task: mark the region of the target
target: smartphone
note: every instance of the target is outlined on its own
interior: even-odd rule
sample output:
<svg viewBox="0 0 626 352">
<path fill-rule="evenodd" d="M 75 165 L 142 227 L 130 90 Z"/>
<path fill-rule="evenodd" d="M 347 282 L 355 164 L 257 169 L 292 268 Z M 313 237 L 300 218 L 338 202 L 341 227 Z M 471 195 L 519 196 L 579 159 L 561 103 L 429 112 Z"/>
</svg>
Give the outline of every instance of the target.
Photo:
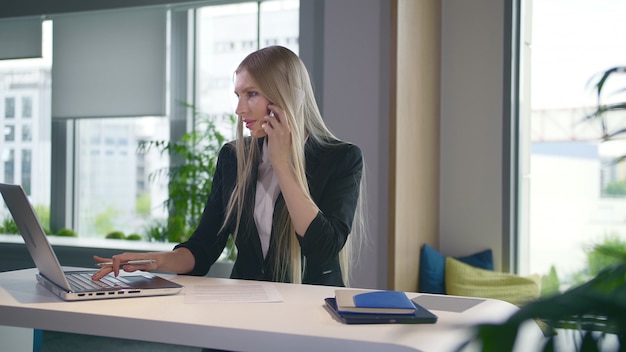
<svg viewBox="0 0 626 352">
<path fill-rule="evenodd" d="M 120 267 L 124 266 L 125 265 L 138 265 L 155 263 L 157 261 L 153 260 L 129 260 L 131 261 L 122 262 L 120 263 Z M 100 267 L 112 266 L 114 264 L 111 262 L 105 262 L 103 263 L 97 263 L 96 265 Z"/>
<path fill-rule="evenodd" d="M 268 108 L 268 115 L 274 117 L 276 117 L 278 121 L 279 120 L 280 121 L 276 115 L 273 110 L 272 110 Z M 272 104 L 274 103 L 270 103 L 270 105 Z"/>
</svg>

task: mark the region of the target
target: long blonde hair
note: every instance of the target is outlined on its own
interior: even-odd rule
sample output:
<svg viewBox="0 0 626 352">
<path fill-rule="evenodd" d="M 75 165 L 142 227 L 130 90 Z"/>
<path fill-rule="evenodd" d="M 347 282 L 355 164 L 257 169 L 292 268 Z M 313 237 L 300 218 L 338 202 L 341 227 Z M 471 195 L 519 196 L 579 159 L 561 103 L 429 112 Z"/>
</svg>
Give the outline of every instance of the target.
<svg viewBox="0 0 626 352">
<path fill-rule="evenodd" d="M 288 49 L 280 46 L 270 46 L 254 52 L 247 56 L 236 69 L 235 74 L 245 70 L 262 93 L 275 105 L 280 106 L 283 110 L 292 134 L 291 152 L 292 160 L 298 183 L 304 192 L 310 197 L 306 174 L 305 143 L 307 138 L 311 138 L 320 145 L 326 145 L 330 141 L 338 140 L 327 128 L 322 118 L 316 102 L 309 76 L 305 66 L 298 56 Z M 293 225 L 286 207 L 283 207 L 278 215 L 278 222 L 274 224 L 275 245 L 274 256 L 274 280 L 301 283 L 304 264 L 302 263 L 300 246 Z M 235 215 L 235 230 L 232 236 L 236 238 L 244 209 L 248 187 L 254 173 L 255 160 L 260 156 L 260 144 L 255 142 L 245 143 L 243 131 L 243 126 L 240 120 L 237 126 L 236 154 L 237 158 L 237 180 L 226 211 L 225 224 Z M 350 251 L 346 244 L 340 254 L 340 260 L 344 282 L 349 282 L 349 269 Z M 363 228 L 362 206 L 358 206 L 354 224 Z M 355 242 L 352 236 L 348 236 L 348 242 Z"/>
</svg>

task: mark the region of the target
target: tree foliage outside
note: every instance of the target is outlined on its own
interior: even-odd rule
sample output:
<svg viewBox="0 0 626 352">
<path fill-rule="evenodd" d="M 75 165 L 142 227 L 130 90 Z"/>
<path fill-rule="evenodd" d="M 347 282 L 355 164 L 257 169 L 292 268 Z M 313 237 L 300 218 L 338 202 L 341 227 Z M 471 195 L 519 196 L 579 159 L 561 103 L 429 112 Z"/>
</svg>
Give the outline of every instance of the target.
<svg viewBox="0 0 626 352">
<path fill-rule="evenodd" d="M 151 197 L 149 193 L 146 193 L 139 195 L 136 200 L 135 211 L 139 216 L 147 217 L 150 215 L 151 211 Z"/>
<path fill-rule="evenodd" d="M 556 294 L 560 292 L 560 281 L 556 269 L 554 265 L 552 265 L 548 274 L 543 276 L 542 275 L 541 288 L 541 297 L 550 296 Z"/>
<path fill-rule="evenodd" d="M 51 232 L 50 231 L 50 207 L 45 205 L 35 205 L 33 208 L 42 226 L 47 233 Z"/>
<path fill-rule="evenodd" d="M 607 183 L 603 191 L 603 195 L 605 195 L 615 197 L 625 197 L 626 195 L 626 181 L 613 181 Z"/>
<path fill-rule="evenodd" d="M 111 205 L 107 207 L 104 211 L 97 214 L 96 213 L 95 224 L 96 233 L 101 235 L 103 234 L 107 234 L 114 231 L 115 227 L 113 220 L 115 218 L 122 212 Z"/>
</svg>

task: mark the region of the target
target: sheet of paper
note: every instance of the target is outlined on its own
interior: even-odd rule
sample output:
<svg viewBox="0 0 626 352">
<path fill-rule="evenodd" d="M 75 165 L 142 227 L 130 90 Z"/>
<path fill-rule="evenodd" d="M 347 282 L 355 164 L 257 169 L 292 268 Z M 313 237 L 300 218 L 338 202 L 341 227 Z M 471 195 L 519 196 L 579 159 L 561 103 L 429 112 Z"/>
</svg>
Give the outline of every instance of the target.
<svg viewBox="0 0 626 352">
<path fill-rule="evenodd" d="M 198 284 L 185 287 L 185 303 L 223 303 L 234 302 L 238 303 L 247 302 L 282 302 L 283 298 L 275 287 L 275 286 L 269 283 L 260 283 L 258 284 L 224 285 L 216 284 Z"/>
</svg>

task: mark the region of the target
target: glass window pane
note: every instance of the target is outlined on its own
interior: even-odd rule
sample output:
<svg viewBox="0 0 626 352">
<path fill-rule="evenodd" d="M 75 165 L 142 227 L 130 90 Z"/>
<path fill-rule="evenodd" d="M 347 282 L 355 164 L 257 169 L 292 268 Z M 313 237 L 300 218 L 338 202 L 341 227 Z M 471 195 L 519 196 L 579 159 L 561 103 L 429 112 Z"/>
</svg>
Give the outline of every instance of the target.
<svg viewBox="0 0 626 352">
<path fill-rule="evenodd" d="M 127 235 L 135 233 L 147 239 L 146 232 L 156 221 L 166 219 L 168 214 L 162 205 L 167 197 L 167 180 L 161 178 L 151 179 L 158 170 L 168 166 L 167 154 L 162 155 L 158 150 L 151 150 L 146 154 L 138 153 L 138 145 L 143 141 L 167 141 L 169 134 L 169 125 L 167 117 L 146 117 L 140 118 L 87 119 L 78 121 L 77 168 L 76 183 L 78 200 L 75 206 L 78 220 L 77 231 L 80 237 L 101 238 L 114 231 L 120 231 Z"/>
<path fill-rule="evenodd" d="M 262 2 L 260 6 L 261 15 L 260 16 L 260 47 L 275 45 L 280 45 L 288 48 L 297 53 L 299 52 L 299 0 L 275 0 Z"/>
<path fill-rule="evenodd" d="M 22 141 L 27 142 L 33 141 L 32 140 L 32 134 L 31 125 L 25 124 L 23 124 L 22 127 Z"/>
<path fill-rule="evenodd" d="M 21 184 L 27 194 L 30 195 L 31 193 L 31 180 L 32 172 L 31 174 L 32 164 L 32 151 L 27 149 L 22 149 L 21 170 Z"/>
<path fill-rule="evenodd" d="M 5 118 L 14 118 L 15 116 L 15 98 L 13 97 L 6 97 L 5 100 Z"/>
<path fill-rule="evenodd" d="M 15 141 L 15 126 L 13 125 L 5 125 L 4 130 L 4 141 L 8 142 Z"/>
<path fill-rule="evenodd" d="M 51 49 L 52 31 L 51 21 L 45 20 L 42 26 L 42 58 L 7 60 L 0 60 L 0 114 L 10 119 L 11 127 L 9 132 L 0 118 L 0 130 L 4 133 L 0 138 L 0 155 L 2 159 L 0 166 L 0 177 L 2 181 L 23 185 L 38 214 L 48 213 L 50 201 L 50 183 L 51 167 L 50 162 L 51 140 L 50 109 L 52 53 Z M 49 228 L 49 220 L 41 218 L 45 225 Z M 0 209 L 6 208 L 4 204 L 0 201 Z M 7 131 L 10 136 L 10 141 L 6 141 Z"/>
<path fill-rule="evenodd" d="M 521 225 L 521 267 L 523 272 L 548 274 L 553 267 L 559 278 L 559 285 L 563 288 L 586 279 L 588 262 L 585 250 L 612 237 L 626 241 L 626 201 L 624 163 L 615 163 L 617 157 L 626 155 L 626 141 L 618 139 L 608 142 L 601 142 L 601 126 L 596 121 L 583 123 L 584 117 L 591 112 L 596 102 L 590 84 L 595 75 L 614 66 L 625 64 L 626 46 L 620 44 L 626 36 L 623 16 L 626 12 L 626 2 L 617 0 L 598 1 L 572 0 L 554 0 L 550 1 L 533 1 L 524 23 L 531 27 L 526 32 L 522 71 L 522 124 L 522 150 Z M 609 129 L 626 126 L 624 116 L 611 119 Z M 623 82 L 616 82 L 618 87 L 625 87 Z"/>
<path fill-rule="evenodd" d="M 15 172 L 15 150 L 11 149 L 5 149 L 3 152 L 3 156 L 4 178 L 3 182 L 8 183 L 15 183 L 15 176 L 14 178 Z"/>
<path fill-rule="evenodd" d="M 30 97 L 22 97 L 22 117 L 25 118 L 31 118 L 32 116 L 32 98 Z"/>
<path fill-rule="evenodd" d="M 236 68 L 246 55 L 257 49 L 257 19 L 258 7 L 257 3 L 246 3 L 229 5 L 209 6 L 198 9 L 197 14 L 197 31 L 196 35 L 197 51 L 197 87 L 196 106 L 201 112 L 214 116 L 221 116 L 234 114 L 233 99 L 234 101 L 233 75 Z M 230 130 L 226 136 L 234 136 L 232 127 L 225 127 Z"/>
<path fill-rule="evenodd" d="M 283 45 L 298 53 L 299 21 L 299 0 L 273 0 L 261 2 L 259 6 L 256 2 L 230 5 L 209 6 L 198 9 L 197 40 L 197 70 L 196 105 L 200 111 L 214 118 L 218 125 L 218 129 L 230 140 L 235 137 L 235 127 L 230 120 L 230 116 L 234 115 L 235 103 L 233 76 L 235 69 L 245 56 L 261 47 L 272 45 Z"/>
</svg>

